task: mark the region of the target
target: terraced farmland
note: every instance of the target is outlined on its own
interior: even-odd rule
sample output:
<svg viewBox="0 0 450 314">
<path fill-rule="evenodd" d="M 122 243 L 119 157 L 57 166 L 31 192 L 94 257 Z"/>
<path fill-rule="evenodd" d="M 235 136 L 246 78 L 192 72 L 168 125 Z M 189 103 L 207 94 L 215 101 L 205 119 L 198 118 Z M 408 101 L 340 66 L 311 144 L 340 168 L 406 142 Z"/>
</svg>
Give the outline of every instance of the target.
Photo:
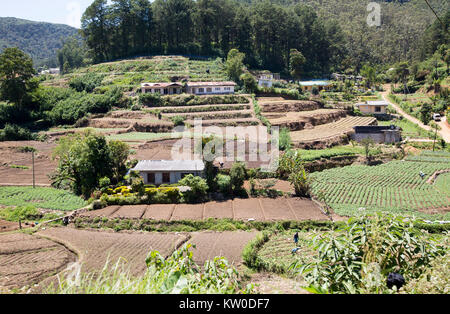
<svg viewBox="0 0 450 314">
<path fill-rule="evenodd" d="M 450 195 L 446 189 L 438 188 L 434 185 L 426 182 L 435 172 L 450 169 L 450 158 L 442 158 L 441 162 L 417 161 L 396 161 L 373 167 L 358 165 L 328 170 L 310 175 L 314 181 L 312 185 L 314 194 L 323 193 L 328 204 L 340 215 L 356 215 L 366 212 L 382 211 L 416 215 L 431 218 L 449 220 L 450 216 Z M 420 175 L 420 171 L 425 174 L 424 179 Z"/>
<path fill-rule="evenodd" d="M 34 189 L 31 187 L 11 187 L 7 186 L 5 187 L 0 187 L 0 204 L 7 206 L 16 206 L 33 205 L 38 208 L 47 209 L 69 211 L 75 210 L 86 206 L 86 202 L 81 198 L 66 191 L 43 187 L 37 187 Z"/>
<path fill-rule="evenodd" d="M 185 118 L 185 124 L 194 125 L 194 119 L 203 119 L 203 126 L 219 126 L 221 127 L 243 125 L 241 126 L 254 125 L 260 125 L 260 121 L 256 118 L 253 107 L 253 103 L 250 101 L 249 103 L 235 104 L 222 104 L 206 105 L 192 106 L 188 105 L 184 106 L 164 107 L 160 109 L 163 117 L 169 119 L 177 116 Z"/>
<path fill-rule="evenodd" d="M 358 126 L 372 125 L 376 124 L 376 118 L 370 117 L 347 117 L 335 122 L 315 126 L 314 128 L 291 132 L 291 138 L 295 146 L 299 148 L 308 148 L 320 146 L 331 146 L 342 142 L 342 138 L 354 132 L 353 127 Z"/>
</svg>

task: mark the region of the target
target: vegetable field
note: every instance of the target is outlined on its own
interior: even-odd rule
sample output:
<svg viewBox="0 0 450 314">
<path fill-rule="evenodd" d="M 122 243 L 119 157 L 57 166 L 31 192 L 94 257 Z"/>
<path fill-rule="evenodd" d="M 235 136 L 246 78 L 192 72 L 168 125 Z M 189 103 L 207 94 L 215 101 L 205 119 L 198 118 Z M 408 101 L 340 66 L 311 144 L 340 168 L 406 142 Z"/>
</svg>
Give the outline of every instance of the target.
<svg viewBox="0 0 450 314">
<path fill-rule="evenodd" d="M 431 153 L 425 153 L 419 156 L 411 157 L 404 161 L 396 161 L 373 167 L 360 165 L 328 170 L 310 175 L 313 180 L 312 186 L 313 192 L 316 196 L 322 193 L 328 205 L 339 214 L 348 216 L 357 215 L 368 212 L 382 211 L 416 215 L 430 218 L 450 220 L 450 194 L 448 189 L 440 188 L 443 184 L 436 185 L 426 182 L 436 171 L 450 169 L 450 154 L 443 153 L 439 155 Z M 434 210 L 440 214 L 429 215 L 430 210 Z M 419 176 L 421 172 L 425 174 L 423 178 Z"/>
<path fill-rule="evenodd" d="M 81 198 L 66 191 L 49 188 L 38 187 L 34 189 L 31 187 L 0 187 L 0 205 L 15 206 L 33 205 L 38 208 L 55 210 L 70 211 L 78 209 L 86 206 L 86 202 Z"/>
</svg>

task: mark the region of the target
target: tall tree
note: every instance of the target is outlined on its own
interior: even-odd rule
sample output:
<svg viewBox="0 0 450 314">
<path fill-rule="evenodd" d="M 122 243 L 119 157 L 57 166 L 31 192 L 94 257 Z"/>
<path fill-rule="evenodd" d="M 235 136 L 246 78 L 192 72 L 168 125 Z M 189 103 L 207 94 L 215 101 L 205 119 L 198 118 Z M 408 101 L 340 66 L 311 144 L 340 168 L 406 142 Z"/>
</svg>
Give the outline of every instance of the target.
<svg viewBox="0 0 450 314">
<path fill-rule="evenodd" d="M 17 48 L 6 48 L 0 56 L 0 98 L 16 104 L 19 109 L 23 109 L 24 101 L 28 95 L 38 87 L 37 81 L 32 79 L 35 73 L 32 58 Z"/>
<path fill-rule="evenodd" d="M 296 49 L 291 49 L 290 54 L 290 72 L 292 76 L 296 79 L 300 79 L 302 73 L 303 67 L 303 66 L 306 62 L 306 59 L 301 52 L 300 52 Z"/>
<path fill-rule="evenodd" d="M 86 10 L 83 15 L 81 21 L 81 33 L 85 40 L 87 45 L 92 51 L 93 58 L 95 62 L 101 62 L 107 60 L 111 55 L 110 48 L 109 25 L 110 19 L 109 12 L 109 8 L 107 4 L 107 0 L 95 0 Z"/>
</svg>

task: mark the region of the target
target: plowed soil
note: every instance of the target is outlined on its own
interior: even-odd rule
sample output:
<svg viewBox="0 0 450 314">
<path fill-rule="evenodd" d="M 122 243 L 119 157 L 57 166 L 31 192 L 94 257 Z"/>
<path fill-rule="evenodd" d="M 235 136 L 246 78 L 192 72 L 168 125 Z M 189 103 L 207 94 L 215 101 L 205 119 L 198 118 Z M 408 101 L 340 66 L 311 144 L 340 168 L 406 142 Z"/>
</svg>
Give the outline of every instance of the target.
<svg viewBox="0 0 450 314">
<path fill-rule="evenodd" d="M 215 257 L 224 257 L 231 263 L 238 267 L 242 264 L 242 252 L 246 244 L 254 238 L 259 233 L 255 231 L 250 232 L 240 231 L 235 231 L 233 232 L 206 232 L 194 233 L 188 243 L 195 244 L 196 248 L 193 252 L 194 254 L 194 260 L 197 264 L 202 265 L 208 260 L 214 260 Z"/>
<path fill-rule="evenodd" d="M 68 228 L 53 228 L 37 233 L 40 235 L 52 238 L 62 242 L 73 248 L 79 255 L 83 271 L 87 272 L 98 271 L 102 269 L 107 262 L 114 265 L 120 260 L 125 262 L 125 266 L 130 269 L 132 275 L 138 275 L 144 273 L 146 269 L 145 259 L 151 251 L 156 250 L 160 252 L 163 256 L 168 256 L 177 248 L 188 239 L 186 235 L 176 234 L 154 233 L 117 233 L 101 231 L 80 230 Z"/>
<path fill-rule="evenodd" d="M 50 181 L 48 175 L 54 171 L 57 165 L 56 161 L 52 160 L 52 152 L 56 144 L 52 143 L 46 143 L 31 141 L 17 141 L 13 142 L 0 142 L 0 185 L 18 185 L 16 186 L 26 185 L 30 186 L 33 184 L 32 153 L 24 153 L 19 151 L 19 147 L 30 146 L 38 150 L 35 154 L 35 183 L 39 186 L 50 186 Z M 24 166 L 29 169 L 13 168 L 13 166 Z"/>
<path fill-rule="evenodd" d="M 19 229 L 19 224 L 16 222 L 12 222 L 1 220 L 0 221 L 0 233 L 3 233 L 16 230 Z"/>
<path fill-rule="evenodd" d="M 275 199 L 265 198 L 251 198 L 249 199 L 237 199 L 220 202 L 211 202 L 200 204 L 145 205 L 127 206 L 112 206 L 99 210 L 80 213 L 81 216 L 94 217 L 126 218 L 137 219 L 142 218 L 147 219 L 172 221 L 189 220 L 205 220 L 210 218 L 221 219 L 227 218 L 238 220 L 244 220 L 253 219 L 258 221 L 307 220 L 326 220 L 328 219 L 314 202 L 309 199 L 295 198 L 279 198 Z"/>
<path fill-rule="evenodd" d="M 5 287 L 9 289 L 20 288 L 37 283 L 45 278 L 54 274 L 62 270 L 70 263 L 76 261 L 76 256 L 70 251 L 63 246 L 52 241 L 35 236 L 23 234 L 10 234 L 6 235 L 0 235 L 0 288 Z"/>
</svg>

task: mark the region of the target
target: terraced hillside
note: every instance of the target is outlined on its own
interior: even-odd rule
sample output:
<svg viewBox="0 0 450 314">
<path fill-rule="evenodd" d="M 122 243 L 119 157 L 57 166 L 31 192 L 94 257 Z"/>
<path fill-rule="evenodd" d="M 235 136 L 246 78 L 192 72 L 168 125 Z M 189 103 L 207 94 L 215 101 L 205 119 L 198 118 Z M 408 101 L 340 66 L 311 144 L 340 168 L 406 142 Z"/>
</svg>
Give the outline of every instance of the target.
<svg viewBox="0 0 450 314">
<path fill-rule="evenodd" d="M 51 79 L 45 82 L 46 85 L 55 86 L 67 87 L 70 80 L 75 77 L 83 76 L 89 73 L 93 73 L 104 76 L 101 85 L 106 87 L 111 86 L 120 86 L 132 90 L 138 86 L 143 82 L 169 82 L 174 79 L 178 80 L 187 79 L 193 82 L 198 81 L 223 81 L 227 79 L 221 60 L 192 60 L 188 58 L 180 56 L 156 56 L 98 64 L 76 70 L 75 72 Z"/>
<path fill-rule="evenodd" d="M 377 125 L 377 119 L 370 117 L 355 117 L 347 116 L 346 110 L 336 109 L 324 109 L 322 103 L 314 101 L 284 100 L 280 98 L 261 97 L 257 99 L 261 112 L 262 117 L 268 120 L 271 125 L 289 129 L 292 142 L 296 148 L 320 149 L 348 142 L 348 136 L 352 134 L 354 126 Z"/>
<path fill-rule="evenodd" d="M 307 129 L 299 131 L 291 132 L 291 138 L 295 147 L 300 148 L 313 148 L 328 147 L 342 143 L 346 141 L 348 135 L 354 133 L 353 126 L 377 125 L 377 121 L 376 118 L 370 117 L 350 117 L 350 116 L 341 119 L 335 122 L 319 125 L 311 129 Z"/>
<path fill-rule="evenodd" d="M 369 212 L 382 211 L 405 214 L 449 220 L 450 216 L 450 195 L 447 189 L 443 188 L 441 179 L 445 182 L 445 177 L 437 176 L 436 184 L 429 179 L 436 178 L 436 173 L 450 171 L 450 153 L 440 153 L 426 152 L 421 155 L 409 158 L 403 161 L 396 161 L 374 167 L 359 165 L 327 170 L 312 174 L 313 184 L 313 194 L 323 193 L 328 204 L 340 215 L 355 215 Z M 421 172 L 425 174 L 424 178 L 420 177 Z"/>
</svg>

